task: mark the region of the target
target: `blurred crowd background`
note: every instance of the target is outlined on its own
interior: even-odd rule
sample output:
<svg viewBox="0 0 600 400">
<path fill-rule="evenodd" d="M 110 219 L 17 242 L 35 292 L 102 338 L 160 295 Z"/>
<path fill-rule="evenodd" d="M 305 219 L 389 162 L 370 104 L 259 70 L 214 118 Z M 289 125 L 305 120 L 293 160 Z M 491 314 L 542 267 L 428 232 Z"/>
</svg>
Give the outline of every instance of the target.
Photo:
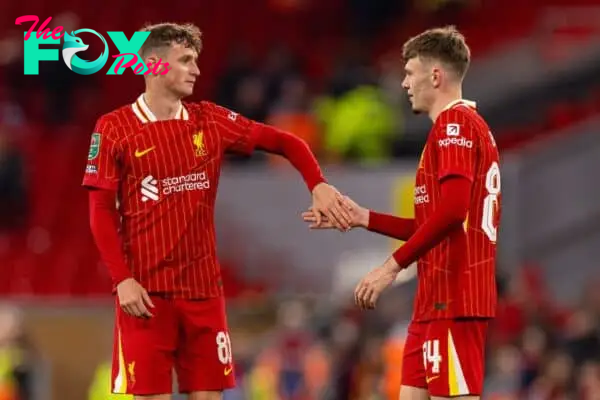
<svg viewBox="0 0 600 400">
<path fill-rule="evenodd" d="M 491 126 L 501 151 L 504 205 L 498 264 L 499 308 L 489 338 L 485 399 L 600 399 L 600 185 L 600 2 L 596 0 L 326 0 L 117 1 L 106 0 L 103 5 L 67 0 L 0 3 L 0 295 L 0 400 L 109 399 L 108 395 L 113 303 L 109 280 L 89 232 L 86 192 L 80 187 L 91 132 L 98 116 L 132 101 L 143 91 L 143 80 L 128 71 L 121 76 L 106 76 L 106 69 L 88 77 L 74 74 L 61 62 L 40 62 L 40 75 L 23 75 L 23 33 L 30 25 L 15 26 L 16 17 L 31 14 L 53 18 L 48 27 L 133 32 L 147 22 L 195 22 L 204 32 L 204 49 L 199 60 L 202 76 L 192 100 L 209 99 L 254 119 L 280 127 L 305 139 L 319 158 L 331 183 L 365 206 L 410 217 L 414 171 L 430 125 L 426 118 L 412 116 L 400 85 L 404 75 L 400 47 L 407 38 L 429 27 L 454 23 L 466 36 L 474 57 L 465 86 L 465 97 L 475 101 Z M 356 310 L 350 293 L 363 273 L 380 264 L 398 243 L 366 232 L 308 232 L 299 217 L 311 200 L 298 174 L 281 158 L 258 154 L 251 159 L 229 158 L 223 173 L 217 211 L 219 241 L 239 388 L 226 393 L 226 399 L 345 399 L 362 400 L 397 399 L 403 346 L 415 288 L 415 267 L 404 272 L 373 313 Z M 95 59 L 100 51 L 93 42 L 82 58 Z"/>
</svg>

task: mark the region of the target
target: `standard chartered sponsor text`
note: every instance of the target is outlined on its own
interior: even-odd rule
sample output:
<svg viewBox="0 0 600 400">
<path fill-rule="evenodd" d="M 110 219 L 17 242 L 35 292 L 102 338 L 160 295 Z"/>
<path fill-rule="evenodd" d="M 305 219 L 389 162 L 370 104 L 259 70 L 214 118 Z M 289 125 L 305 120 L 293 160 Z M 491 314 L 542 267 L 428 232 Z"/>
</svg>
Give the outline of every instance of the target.
<svg viewBox="0 0 600 400">
<path fill-rule="evenodd" d="M 193 173 L 181 176 L 165 178 L 161 180 L 162 193 L 165 195 L 184 191 L 205 190 L 210 188 L 210 182 L 207 178 L 205 171 L 198 173 Z"/>
</svg>

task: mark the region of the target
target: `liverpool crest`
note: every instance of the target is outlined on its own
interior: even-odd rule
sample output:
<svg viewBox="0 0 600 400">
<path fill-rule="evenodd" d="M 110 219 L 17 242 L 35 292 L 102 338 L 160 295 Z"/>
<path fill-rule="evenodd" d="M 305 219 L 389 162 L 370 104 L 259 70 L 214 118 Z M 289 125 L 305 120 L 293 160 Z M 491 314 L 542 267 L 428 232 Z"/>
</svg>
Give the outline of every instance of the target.
<svg viewBox="0 0 600 400">
<path fill-rule="evenodd" d="M 202 157 L 207 155 L 206 149 L 204 144 L 203 135 L 203 131 L 199 131 L 199 132 L 193 135 L 193 143 L 196 149 L 196 156 L 198 157 Z"/>
</svg>

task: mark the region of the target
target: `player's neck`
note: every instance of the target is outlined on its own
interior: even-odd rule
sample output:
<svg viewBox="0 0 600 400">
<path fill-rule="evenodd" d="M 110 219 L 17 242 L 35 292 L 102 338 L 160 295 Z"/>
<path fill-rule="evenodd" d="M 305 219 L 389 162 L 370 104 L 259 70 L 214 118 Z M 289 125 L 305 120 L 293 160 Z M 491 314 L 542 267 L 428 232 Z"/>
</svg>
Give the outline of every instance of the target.
<svg viewBox="0 0 600 400">
<path fill-rule="evenodd" d="M 435 122 L 438 116 L 452 103 L 458 100 L 462 99 L 462 91 L 459 87 L 455 89 L 446 91 L 447 92 L 440 93 L 430 110 L 429 115 L 430 119 Z"/>
<path fill-rule="evenodd" d="M 150 110 L 158 120 L 166 120 L 174 118 L 180 107 L 181 103 L 180 99 L 167 92 L 155 89 L 148 89 L 144 92 L 144 99 Z"/>
</svg>

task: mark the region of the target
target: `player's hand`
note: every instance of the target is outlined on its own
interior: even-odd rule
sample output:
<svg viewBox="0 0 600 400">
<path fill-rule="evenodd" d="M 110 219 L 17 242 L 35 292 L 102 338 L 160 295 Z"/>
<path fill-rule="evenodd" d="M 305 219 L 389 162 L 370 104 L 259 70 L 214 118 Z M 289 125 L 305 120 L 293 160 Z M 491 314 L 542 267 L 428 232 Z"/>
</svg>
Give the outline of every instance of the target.
<svg viewBox="0 0 600 400">
<path fill-rule="evenodd" d="M 316 219 L 315 223 L 320 227 L 324 215 L 333 226 L 340 230 L 345 231 L 349 229 L 351 219 L 349 213 L 348 205 L 344 205 L 343 197 L 334 187 L 326 183 L 319 183 L 313 190 L 312 195 L 313 199 L 312 210 L 314 211 Z"/>
<path fill-rule="evenodd" d="M 369 221 L 369 210 L 359 205 L 347 196 L 343 196 L 343 201 L 344 205 L 348 211 L 350 218 L 350 228 L 362 227 L 367 228 Z M 325 216 L 321 216 L 321 224 L 317 224 L 317 215 L 311 206 L 306 212 L 302 213 L 302 217 L 305 222 L 309 223 L 309 229 L 332 229 L 336 228 L 332 222 Z"/>
<path fill-rule="evenodd" d="M 124 280 L 117 285 L 117 292 L 121 308 L 129 315 L 140 318 L 150 318 L 154 315 L 149 311 L 148 307 L 154 307 L 154 306 L 146 290 L 133 278 L 129 278 Z"/>
<path fill-rule="evenodd" d="M 369 272 L 361 281 L 357 286 L 355 290 L 355 301 L 358 306 L 363 309 L 374 309 L 378 299 L 382 292 L 393 283 L 396 278 L 399 271 L 393 259 L 387 262 L 383 265 Z"/>
</svg>

